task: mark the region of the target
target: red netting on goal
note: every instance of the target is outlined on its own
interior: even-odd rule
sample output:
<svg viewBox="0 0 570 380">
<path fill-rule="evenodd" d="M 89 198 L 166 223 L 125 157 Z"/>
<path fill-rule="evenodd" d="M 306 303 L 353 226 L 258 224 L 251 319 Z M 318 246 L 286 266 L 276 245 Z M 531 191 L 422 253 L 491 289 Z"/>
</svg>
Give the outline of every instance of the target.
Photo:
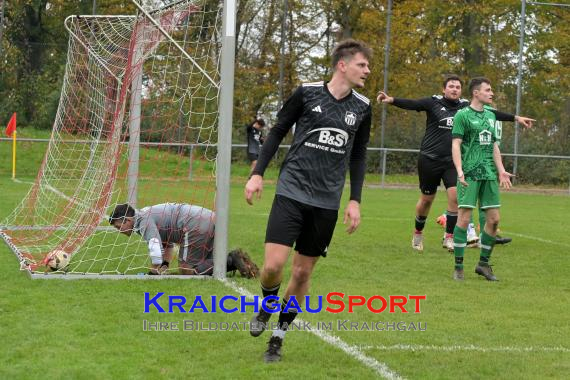
<svg viewBox="0 0 570 380">
<path fill-rule="evenodd" d="M 76 16 L 66 19 L 66 25 L 70 34 L 67 63 L 60 101 L 49 146 L 35 182 L 22 202 L 2 224 L 2 234 L 20 258 L 24 268 L 43 272 L 50 252 L 60 249 L 72 255 L 68 270 L 73 273 L 107 273 L 118 274 L 143 272 L 149 265 L 148 244 L 139 235 L 123 236 L 109 226 L 108 216 L 116 204 L 129 202 L 139 208 L 167 202 L 187 203 L 213 210 L 215 198 L 215 166 L 218 116 L 220 7 L 218 3 L 180 1 L 166 7 L 136 16 Z M 210 248 L 204 243 L 203 261 L 211 255 Z M 165 245 L 184 244 L 180 241 L 168 241 Z"/>
</svg>

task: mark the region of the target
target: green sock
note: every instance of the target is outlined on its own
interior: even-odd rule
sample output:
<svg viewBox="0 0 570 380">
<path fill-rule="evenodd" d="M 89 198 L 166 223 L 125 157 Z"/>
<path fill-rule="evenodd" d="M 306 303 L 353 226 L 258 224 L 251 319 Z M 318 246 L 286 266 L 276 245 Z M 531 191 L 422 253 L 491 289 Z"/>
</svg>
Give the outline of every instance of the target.
<svg viewBox="0 0 570 380">
<path fill-rule="evenodd" d="M 489 262 L 492 251 L 495 244 L 496 238 L 486 233 L 487 232 L 483 229 L 481 233 L 481 239 L 480 243 L 481 247 L 480 260 L 480 264 L 488 264 Z"/>
<path fill-rule="evenodd" d="M 479 209 L 479 221 L 480 231 L 482 232 L 484 231 L 484 227 L 486 223 L 486 211 L 480 208 Z"/>
<path fill-rule="evenodd" d="M 455 269 L 463 269 L 463 265 L 464 251 L 466 246 L 467 240 L 467 230 L 456 225 L 454 231 L 454 240 L 453 238 L 454 243 L 455 265 Z"/>
</svg>

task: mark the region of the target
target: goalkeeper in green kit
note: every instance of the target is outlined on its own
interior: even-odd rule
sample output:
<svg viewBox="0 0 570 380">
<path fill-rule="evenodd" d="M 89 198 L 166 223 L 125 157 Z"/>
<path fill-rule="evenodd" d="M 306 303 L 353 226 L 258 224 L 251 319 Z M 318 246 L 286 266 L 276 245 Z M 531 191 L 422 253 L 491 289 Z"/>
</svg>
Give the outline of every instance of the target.
<svg viewBox="0 0 570 380">
<path fill-rule="evenodd" d="M 478 77 L 472 79 L 469 85 L 469 91 L 472 97 L 470 106 L 458 111 L 454 118 L 452 133 L 452 158 L 458 174 L 457 196 L 459 210 L 457 224 L 454 231 L 455 270 L 452 278 L 460 281 L 464 279 L 463 261 L 464 251 L 467 244 L 467 227 L 470 221 L 472 211 L 477 207 L 477 201 L 486 215 L 486 224 L 482 226 L 480 246 L 481 250 L 479 263 L 476 267 L 475 272 L 490 281 L 497 281 L 489 261 L 495 242 L 500 217 L 499 212 L 500 204 L 499 185 L 507 189 L 511 187 L 511 174 L 505 171 L 502 161 L 494 127 L 495 123 L 495 115 L 483 107 L 492 103 L 493 95 L 490 82 L 487 78 Z"/>
</svg>

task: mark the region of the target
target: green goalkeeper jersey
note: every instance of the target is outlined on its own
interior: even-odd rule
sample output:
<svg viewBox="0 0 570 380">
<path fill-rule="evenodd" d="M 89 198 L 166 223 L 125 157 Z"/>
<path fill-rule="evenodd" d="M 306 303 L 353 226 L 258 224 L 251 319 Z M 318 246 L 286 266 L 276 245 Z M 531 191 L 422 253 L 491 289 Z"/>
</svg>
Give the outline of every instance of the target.
<svg viewBox="0 0 570 380">
<path fill-rule="evenodd" d="M 456 113 L 453 121 L 452 138 L 462 138 L 461 150 L 462 168 L 466 179 L 473 180 L 493 180 L 497 179 L 497 173 L 493 157 L 493 151 L 494 143 L 497 141 L 495 127 L 496 118 L 494 113 L 487 109 L 481 111 L 477 111 L 470 107 L 466 107 Z"/>
</svg>

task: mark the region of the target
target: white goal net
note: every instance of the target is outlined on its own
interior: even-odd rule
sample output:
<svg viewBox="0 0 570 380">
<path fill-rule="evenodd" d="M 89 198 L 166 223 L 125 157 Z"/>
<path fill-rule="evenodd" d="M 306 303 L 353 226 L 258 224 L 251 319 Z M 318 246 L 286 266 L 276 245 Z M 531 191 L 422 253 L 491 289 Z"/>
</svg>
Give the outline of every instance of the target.
<svg viewBox="0 0 570 380">
<path fill-rule="evenodd" d="M 23 269 L 36 273 L 45 273 L 48 253 L 58 250 L 72 255 L 67 274 L 135 274 L 147 271 L 150 264 L 146 242 L 135 234 L 128 237 L 119 233 L 109 225 L 108 217 L 117 203 L 129 203 L 138 208 L 167 202 L 188 203 L 213 210 L 215 206 L 215 167 L 218 119 L 219 73 L 221 6 L 218 1 L 155 1 L 156 9 L 145 7 L 145 11 L 132 16 L 71 16 L 65 22 L 70 35 L 67 62 L 60 101 L 49 145 L 35 182 L 20 204 L 1 224 L 2 236 L 19 258 Z"/>
</svg>

